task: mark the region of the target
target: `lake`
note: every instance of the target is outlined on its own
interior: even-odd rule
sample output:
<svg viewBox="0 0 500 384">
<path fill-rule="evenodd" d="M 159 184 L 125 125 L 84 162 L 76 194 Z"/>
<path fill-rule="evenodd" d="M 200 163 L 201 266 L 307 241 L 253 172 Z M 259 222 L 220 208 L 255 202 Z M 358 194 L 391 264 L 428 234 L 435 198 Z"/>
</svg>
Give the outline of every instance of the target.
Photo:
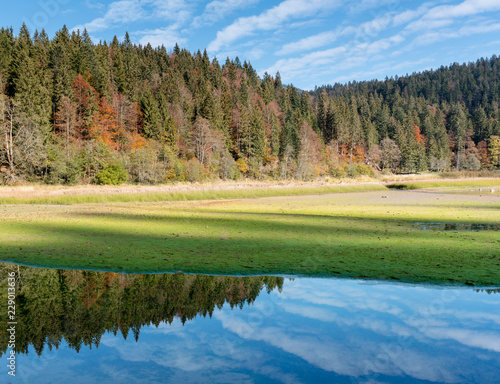
<svg viewBox="0 0 500 384">
<path fill-rule="evenodd" d="M 176 274 L 128 275 L 90 271 L 43 269 L 1 263 L 2 299 L 3 306 L 0 351 L 2 358 L 0 382 L 12 383 L 355 383 L 500 383 L 500 290 L 471 287 L 448 287 L 343 279 L 268 277 L 234 277 Z M 7 279 L 9 273 L 14 273 L 18 285 L 15 298 L 16 377 L 7 375 L 8 336 L 7 330 Z"/>
</svg>

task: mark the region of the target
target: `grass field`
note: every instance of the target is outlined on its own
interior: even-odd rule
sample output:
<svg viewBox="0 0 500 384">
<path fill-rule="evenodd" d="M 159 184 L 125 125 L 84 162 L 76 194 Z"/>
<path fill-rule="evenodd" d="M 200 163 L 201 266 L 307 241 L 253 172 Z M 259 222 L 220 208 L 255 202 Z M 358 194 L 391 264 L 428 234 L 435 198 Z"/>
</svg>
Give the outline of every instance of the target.
<svg viewBox="0 0 500 384">
<path fill-rule="evenodd" d="M 500 224 L 500 200 L 498 195 L 473 196 L 431 192 L 385 190 L 379 191 L 216 200 L 111 203 L 62 205 L 0 205 L 0 260 L 47 267 L 91 269 L 131 272 L 174 272 L 234 275 L 250 275 L 269 274 L 311 276 L 336 276 L 447 284 L 471 284 L 483 286 L 500 286 L 500 231 L 463 232 L 453 231 L 421 231 L 416 222 L 471 223 Z"/>
</svg>

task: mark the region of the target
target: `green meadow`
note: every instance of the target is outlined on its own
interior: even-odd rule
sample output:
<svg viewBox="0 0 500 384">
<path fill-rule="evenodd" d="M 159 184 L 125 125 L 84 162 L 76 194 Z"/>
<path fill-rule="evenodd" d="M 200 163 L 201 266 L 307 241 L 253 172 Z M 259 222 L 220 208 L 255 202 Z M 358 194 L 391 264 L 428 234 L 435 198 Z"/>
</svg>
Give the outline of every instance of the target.
<svg viewBox="0 0 500 384">
<path fill-rule="evenodd" d="M 482 286 L 500 285 L 500 231 L 424 231 L 416 223 L 479 223 L 500 224 L 500 199 L 494 194 L 481 196 L 380 189 L 362 192 L 347 189 L 345 193 L 330 193 L 301 195 L 233 198 L 210 200 L 108 202 L 73 204 L 5 204 L 0 206 L 0 260 L 45 267 L 116 271 L 133 273 L 166 272 L 230 275 L 334 276 L 369 279 L 384 279 L 435 284 L 464 284 Z"/>
</svg>

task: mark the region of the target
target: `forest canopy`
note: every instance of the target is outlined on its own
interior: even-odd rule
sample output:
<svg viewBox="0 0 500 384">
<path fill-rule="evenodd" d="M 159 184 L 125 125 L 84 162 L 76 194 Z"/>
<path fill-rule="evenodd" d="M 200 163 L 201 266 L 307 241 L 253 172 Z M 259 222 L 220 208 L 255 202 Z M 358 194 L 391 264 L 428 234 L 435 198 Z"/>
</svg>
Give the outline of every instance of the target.
<svg viewBox="0 0 500 384">
<path fill-rule="evenodd" d="M 70 31 L 64 26 L 51 40 L 44 31 L 31 33 L 24 25 L 16 36 L 12 28 L 0 28 L 0 177 L 3 182 L 34 181 L 52 184 L 71 183 L 119 184 L 126 181 L 140 183 L 163 183 L 176 180 L 237 179 L 243 177 L 259 179 L 312 179 L 325 176 L 341 177 L 362 174 L 373 175 L 374 171 L 411 172 L 495 168 L 500 167 L 500 59 L 495 56 L 472 63 L 450 66 L 396 78 L 322 86 L 309 93 L 282 83 L 279 73 L 260 77 L 249 62 L 229 58 L 221 65 L 216 58 L 210 59 L 206 51 L 191 53 L 177 45 L 172 49 L 132 44 L 128 32 L 121 43 L 116 37 L 110 42 L 93 43 L 87 32 Z"/>
</svg>

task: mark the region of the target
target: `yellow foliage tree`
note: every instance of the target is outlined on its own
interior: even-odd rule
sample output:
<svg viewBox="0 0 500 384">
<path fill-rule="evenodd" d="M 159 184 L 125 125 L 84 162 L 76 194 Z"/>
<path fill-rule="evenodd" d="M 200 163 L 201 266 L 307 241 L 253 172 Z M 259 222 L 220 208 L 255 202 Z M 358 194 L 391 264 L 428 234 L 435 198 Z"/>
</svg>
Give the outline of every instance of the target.
<svg viewBox="0 0 500 384">
<path fill-rule="evenodd" d="M 500 166 L 500 136 L 491 136 L 489 141 L 488 150 L 491 161 L 491 163 L 495 166 Z"/>
</svg>

